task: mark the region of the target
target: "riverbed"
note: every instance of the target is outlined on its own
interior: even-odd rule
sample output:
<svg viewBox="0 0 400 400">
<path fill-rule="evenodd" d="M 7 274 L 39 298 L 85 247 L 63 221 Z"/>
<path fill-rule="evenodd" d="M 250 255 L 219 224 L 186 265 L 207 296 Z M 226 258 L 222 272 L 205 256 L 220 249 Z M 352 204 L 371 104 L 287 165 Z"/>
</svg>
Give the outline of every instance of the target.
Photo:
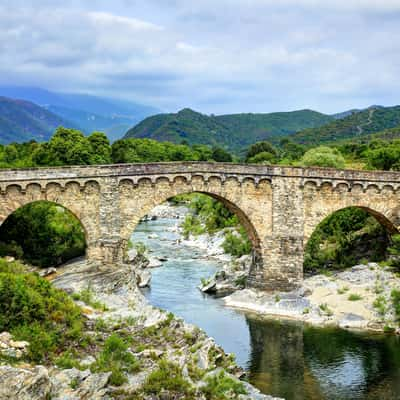
<svg viewBox="0 0 400 400">
<path fill-rule="evenodd" d="M 260 318 L 254 315 L 225 307 L 221 299 L 204 294 L 197 289 L 201 279 L 210 276 L 220 265 L 218 260 L 206 258 L 202 250 L 176 242 L 181 238 L 172 228 L 179 222 L 173 218 L 161 218 L 153 221 L 142 222 L 135 231 L 132 237 L 134 243 L 143 242 L 150 251 L 152 256 L 168 258 L 161 267 L 152 269 L 152 277 L 151 288 L 144 291 L 150 303 L 163 309 L 170 311 L 201 328 L 229 353 L 234 353 L 238 363 L 248 372 L 249 380 L 264 393 L 291 400 L 321 399 L 326 400 L 400 400 L 400 338 L 389 335 L 351 332 L 336 328 L 316 328 L 294 321 Z"/>
</svg>

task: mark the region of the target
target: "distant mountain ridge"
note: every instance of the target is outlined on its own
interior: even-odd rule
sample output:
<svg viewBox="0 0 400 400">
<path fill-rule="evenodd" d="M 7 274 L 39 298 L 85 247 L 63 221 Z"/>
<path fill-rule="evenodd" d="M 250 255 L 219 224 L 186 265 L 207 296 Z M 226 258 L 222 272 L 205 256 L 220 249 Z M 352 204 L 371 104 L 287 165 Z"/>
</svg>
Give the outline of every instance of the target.
<svg viewBox="0 0 400 400">
<path fill-rule="evenodd" d="M 29 141 L 33 139 L 39 141 L 47 141 L 53 135 L 54 131 L 58 126 L 67 125 L 74 127 L 72 123 L 67 121 L 47 110 L 31 102 L 23 100 L 17 100 L 4 97 L 0 97 L 0 144 L 7 144 L 13 142 L 22 142 Z"/>
<path fill-rule="evenodd" d="M 126 131 L 130 127 L 148 116 L 160 111 L 155 108 L 132 102 L 120 100 L 104 98 L 90 95 L 69 93 L 58 93 L 40 88 L 11 86 L 0 86 L 0 96 L 4 96 L 9 98 L 27 100 L 47 109 L 63 119 L 71 122 L 74 127 L 78 127 L 86 133 L 90 133 L 95 130 L 102 131 L 109 135 L 110 140 L 114 140 L 120 138 Z"/>
<path fill-rule="evenodd" d="M 281 112 L 261 114 L 251 114 L 253 113 L 210 116 L 186 108 L 176 113 L 160 114 L 148 117 L 132 128 L 125 134 L 124 138 L 149 138 L 161 141 L 170 141 L 176 143 L 187 142 L 191 144 L 204 144 L 214 146 L 221 146 L 233 151 L 237 151 L 254 143 L 261 140 L 276 139 L 307 128 L 320 126 L 334 120 L 333 117 L 311 110 L 303 110 L 288 112 Z"/>
<path fill-rule="evenodd" d="M 298 143 L 312 146 L 347 139 L 355 139 L 361 136 L 367 135 L 382 131 L 386 129 L 394 128 L 400 125 L 400 106 L 387 107 L 377 106 L 372 106 L 362 111 L 353 113 L 341 119 L 336 119 L 325 125 L 318 127 L 305 129 L 290 136 L 290 139 Z"/>
</svg>

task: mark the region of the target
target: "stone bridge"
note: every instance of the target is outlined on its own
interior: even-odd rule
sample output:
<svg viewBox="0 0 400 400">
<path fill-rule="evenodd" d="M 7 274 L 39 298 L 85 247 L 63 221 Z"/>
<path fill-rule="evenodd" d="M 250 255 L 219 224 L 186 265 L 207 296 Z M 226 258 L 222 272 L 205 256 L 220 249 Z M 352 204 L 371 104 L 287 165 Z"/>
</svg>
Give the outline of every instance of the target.
<svg viewBox="0 0 400 400">
<path fill-rule="evenodd" d="M 172 163 L 132 164 L 0 170 L 0 224 L 19 207 L 34 201 L 45 200 L 59 204 L 72 212 L 81 222 L 85 230 L 87 245 L 87 258 L 107 263 L 119 263 L 124 261 L 128 241 L 138 222 L 157 205 L 176 195 L 195 192 L 207 194 L 222 202 L 237 215 L 247 231 L 253 245 L 253 264 L 248 281 L 250 286 L 268 290 L 289 290 L 301 284 L 303 273 L 303 258 L 304 246 L 318 224 L 330 214 L 345 207 L 356 206 L 365 209 L 373 215 L 393 234 L 400 225 L 400 173 L 392 172 L 363 171 L 215 163 L 189 162 Z"/>
</svg>

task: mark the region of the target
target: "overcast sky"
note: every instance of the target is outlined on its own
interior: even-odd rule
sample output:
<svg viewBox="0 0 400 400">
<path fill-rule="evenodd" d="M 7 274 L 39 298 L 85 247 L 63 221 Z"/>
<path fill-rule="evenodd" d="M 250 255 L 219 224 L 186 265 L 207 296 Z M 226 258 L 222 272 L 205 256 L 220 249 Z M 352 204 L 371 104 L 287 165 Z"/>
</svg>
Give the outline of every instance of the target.
<svg viewBox="0 0 400 400">
<path fill-rule="evenodd" d="M 375 104 L 390 105 L 400 104 L 400 0 L 111 0 L 30 0 L 0 0 L 0 84 L 37 86 L 59 91 L 82 92 L 128 99 L 154 106 L 166 111 L 175 111 L 185 106 L 205 113 L 266 112 L 310 108 L 329 113 Z"/>
</svg>

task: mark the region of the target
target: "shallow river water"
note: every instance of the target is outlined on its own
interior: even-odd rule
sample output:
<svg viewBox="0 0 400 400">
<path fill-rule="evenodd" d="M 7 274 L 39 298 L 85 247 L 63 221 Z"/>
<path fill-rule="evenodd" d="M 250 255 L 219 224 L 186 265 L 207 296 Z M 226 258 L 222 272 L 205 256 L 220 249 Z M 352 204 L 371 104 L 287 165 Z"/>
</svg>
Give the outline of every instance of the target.
<svg viewBox="0 0 400 400">
<path fill-rule="evenodd" d="M 400 400 L 400 341 L 398 337 L 363 333 L 356 333 L 338 329 L 314 328 L 298 322 L 262 319 L 254 315 L 226 308 L 220 299 L 202 293 L 196 288 L 202 277 L 207 277 L 213 273 L 218 266 L 218 261 L 205 259 L 201 250 L 175 243 L 179 236 L 169 230 L 177 223 L 177 219 L 159 219 L 154 221 L 144 222 L 139 225 L 132 237 L 133 242 L 143 242 L 152 252 L 152 256 L 164 256 L 169 259 L 159 268 L 152 269 L 153 276 L 150 289 L 145 290 L 145 294 L 151 304 L 171 312 L 200 327 L 229 353 L 234 353 L 239 364 L 249 372 L 250 382 L 263 392 L 290 400 L 362 400 Z M 148 236 L 156 234 L 153 239 Z"/>
</svg>

